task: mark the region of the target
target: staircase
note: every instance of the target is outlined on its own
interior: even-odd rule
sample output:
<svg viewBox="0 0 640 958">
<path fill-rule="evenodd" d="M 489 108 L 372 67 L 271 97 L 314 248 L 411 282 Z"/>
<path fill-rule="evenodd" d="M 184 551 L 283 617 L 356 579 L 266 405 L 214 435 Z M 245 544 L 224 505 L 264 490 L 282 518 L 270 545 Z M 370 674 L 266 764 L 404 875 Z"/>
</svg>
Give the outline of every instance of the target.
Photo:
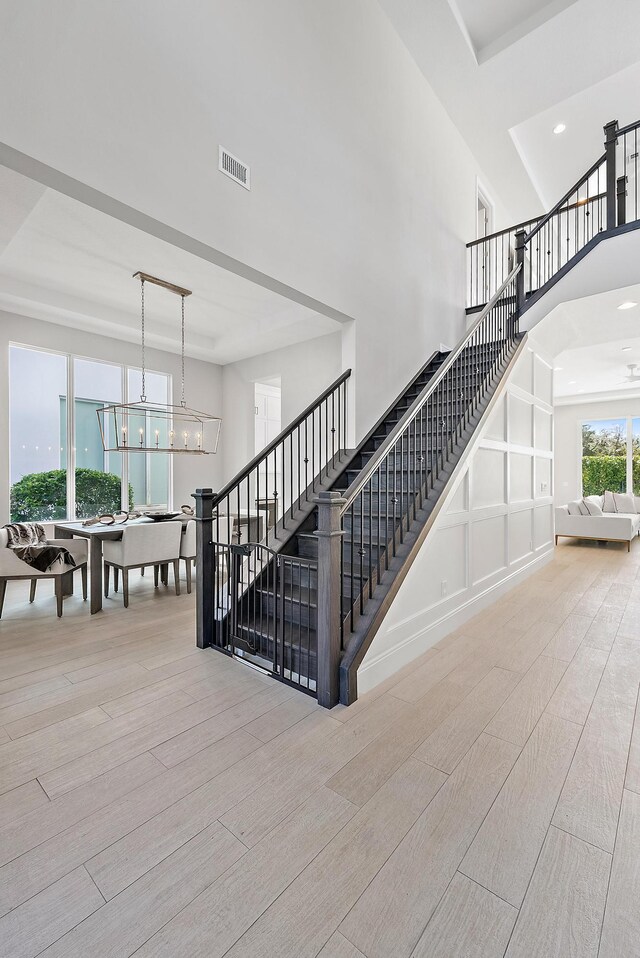
<svg viewBox="0 0 640 958">
<path fill-rule="evenodd" d="M 451 476 L 521 341 L 517 329 L 517 279 L 520 269 L 516 268 L 453 352 L 433 354 L 355 450 L 344 449 L 347 373 L 218 495 L 199 489 L 196 495 L 199 537 L 198 572 L 204 592 L 198 603 L 198 645 L 211 645 L 306 691 L 327 706 L 356 699 L 356 670 L 401 582 Z M 260 503 L 260 480 L 269 461 L 281 464 L 279 487 L 270 497 L 283 505 L 271 528 L 265 530 L 251 502 Z M 240 517 L 246 505 L 242 524 L 230 518 L 234 508 Z M 210 607 L 202 609 L 205 593 Z"/>
<path fill-rule="evenodd" d="M 615 122 L 606 125 L 605 153 L 547 215 L 471 244 L 467 311 L 481 313 L 456 348 L 449 353 L 435 352 L 354 451 L 346 448 L 348 370 L 218 494 L 206 489 L 196 490 L 197 546 L 197 644 L 235 656 L 318 698 L 320 705 L 350 704 L 357 698 L 357 670 L 445 499 L 446 490 L 463 462 L 469 442 L 489 411 L 524 341 L 518 326 L 522 313 L 601 239 L 640 226 L 637 175 L 639 122 L 621 130 Z"/>
</svg>

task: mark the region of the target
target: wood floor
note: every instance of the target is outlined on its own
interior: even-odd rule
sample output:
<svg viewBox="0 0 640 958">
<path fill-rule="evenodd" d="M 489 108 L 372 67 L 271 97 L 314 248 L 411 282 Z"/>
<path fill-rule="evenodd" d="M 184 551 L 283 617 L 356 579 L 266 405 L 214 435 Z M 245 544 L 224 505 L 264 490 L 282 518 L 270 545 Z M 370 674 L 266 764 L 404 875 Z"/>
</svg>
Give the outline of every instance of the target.
<svg viewBox="0 0 640 958">
<path fill-rule="evenodd" d="M 350 709 L 320 710 L 313 700 L 213 651 L 196 651 L 193 642 L 193 597 L 152 588 L 152 576 L 133 580 L 129 611 L 113 595 L 94 618 L 79 598 L 65 599 L 65 616 L 59 621 L 47 583 L 30 607 L 25 583 L 10 584 L 0 634 L 0 957 L 117 958 L 222 958 L 363 958 L 638 958 L 640 952 L 640 719 L 636 711 L 640 673 L 640 540 L 628 555 L 624 546 L 561 544 L 550 564 Z"/>
</svg>

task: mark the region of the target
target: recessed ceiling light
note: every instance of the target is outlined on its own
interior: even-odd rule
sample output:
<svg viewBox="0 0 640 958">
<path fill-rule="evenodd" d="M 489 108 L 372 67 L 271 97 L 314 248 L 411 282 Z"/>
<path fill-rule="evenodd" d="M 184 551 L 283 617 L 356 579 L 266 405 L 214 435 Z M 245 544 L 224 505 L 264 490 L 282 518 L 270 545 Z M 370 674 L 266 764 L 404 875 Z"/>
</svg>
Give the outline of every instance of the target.
<svg viewBox="0 0 640 958">
<path fill-rule="evenodd" d="M 577 383 L 577 381 L 569 381 L 568 385 L 573 385 Z"/>
<path fill-rule="evenodd" d="M 554 367 L 554 371 L 563 371 L 563 367 Z"/>
<path fill-rule="evenodd" d="M 632 347 L 628 346 L 624 346 L 626 347 L 622 347 L 622 351 L 631 351 Z"/>
<path fill-rule="evenodd" d="M 558 135 L 562 133 L 566 130 L 566 126 L 565 124 L 561 122 L 554 126 L 553 131 L 554 134 Z"/>
<path fill-rule="evenodd" d="M 617 307 L 620 310 L 625 310 L 633 308 L 639 305 L 635 302 L 631 301 L 626 301 L 622 303 Z"/>
</svg>

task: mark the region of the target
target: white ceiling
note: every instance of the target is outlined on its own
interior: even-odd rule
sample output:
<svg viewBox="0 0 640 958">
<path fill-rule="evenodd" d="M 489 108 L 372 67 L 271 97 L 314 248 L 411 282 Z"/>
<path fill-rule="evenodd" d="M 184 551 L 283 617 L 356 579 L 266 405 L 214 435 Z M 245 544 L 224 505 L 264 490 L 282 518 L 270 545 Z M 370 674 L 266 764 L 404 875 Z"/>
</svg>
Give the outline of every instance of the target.
<svg viewBox="0 0 640 958">
<path fill-rule="evenodd" d="M 507 4 L 501 0 L 449 0 L 450 6 L 463 32 L 467 33 L 474 54 L 479 63 L 487 59 L 528 33 L 563 9 L 571 5 L 575 0 L 519 0 L 511 0 Z"/>
<path fill-rule="evenodd" d="M 379 0 L 411 54 L 473 150 L 494 192 L 501 197 L 512 221 L 524 220 L 557 201 L 603 151 L 602 125 L 614 118 L 624 125 L 640 118 L 639 78 L 640 50 L 640 3 L 629 0 L 554 0 L 549 3 L 521 0 Z M 565 133 L 554 137 L 553 128 L 559 121 L 567 124 Z"/>
<path fill-rule="evenodd" d="M 633 363 L 638 364 L 640 373 L 640 284 L 563 303 L 557 307 L 534 328 L 530 335 L 538 347 L 554 366 L 554 394 L 557 401 L 587 401 L 602 397 L 610 399 L 631 394 L 640 396 L 640 382 L 628 383 L 624 378 L 629 372 L 627 366 Z M 626 302 L 638 303 L 634 308 L 619 311 L 618 306 Z"/>
<path fill-rule="evenodd" d="M 140 285 L 131 275 L 139 269 L 194 291 L 186 301 L 186 350 L 189 355 L 224 364 L 299 342 L 339 329 L 338 323 L 314 311 L 195 256 L 0 166 L 0 308 L 127 340 L 140 341 Z M 147 336 L 149 344 L 175 353 L 180 349 L 180 299 L 169 292 L 146 285 Z"/>
</svg>

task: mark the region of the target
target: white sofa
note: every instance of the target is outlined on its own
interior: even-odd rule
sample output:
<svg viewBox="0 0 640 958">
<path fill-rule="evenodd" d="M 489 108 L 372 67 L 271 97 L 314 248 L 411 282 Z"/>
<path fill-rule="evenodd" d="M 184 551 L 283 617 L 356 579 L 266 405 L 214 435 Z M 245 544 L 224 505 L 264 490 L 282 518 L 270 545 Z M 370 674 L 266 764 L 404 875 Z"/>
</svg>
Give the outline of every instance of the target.
<svg viewBox="0 0 640 958">
<path fill-rule="evenodd" d="M 559 537 L 566 537 L 612 541 L 626 542 L 630 552 L 631 541 L 640 532 L 640 512 L 604 512 L 598 515 L 582 514 L 570 514 L 570 505 L 564 505 L 555 508 L 555 542 L 557 546 Z M 632 497 L 619 497 L 624 499 L 626 509 L 631 503 Z M 603 497 L 587 497 L 591 500 L 599 500 L 602 508 Z M 640 498 L 635 498 L 636 508 L 640 508 Z"/>
</svg>

